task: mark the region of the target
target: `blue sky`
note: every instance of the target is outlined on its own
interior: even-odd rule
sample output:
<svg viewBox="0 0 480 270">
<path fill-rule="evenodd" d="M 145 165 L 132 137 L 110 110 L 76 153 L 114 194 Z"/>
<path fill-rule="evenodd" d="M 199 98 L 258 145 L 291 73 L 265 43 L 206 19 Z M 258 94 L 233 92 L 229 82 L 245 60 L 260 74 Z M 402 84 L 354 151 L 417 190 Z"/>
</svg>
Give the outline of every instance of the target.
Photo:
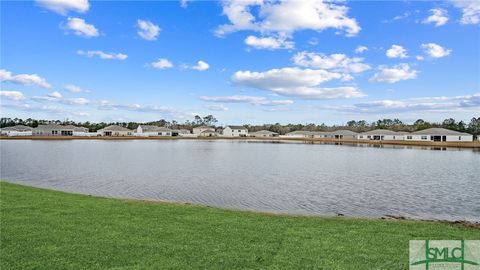
<svg viewBox="0 0 480 270">
<path fill-rule="evenodd" d="M 272 1 L 250 0 L 221 2 L 207 1 L 142 1 L 39 0 L 34 2 L 24 1 L 1 1 L 1 89 L 2 117 L 49 119 L 70 119 L 81 121 L 147 121 L 162 119 L 183 121 L 195 115 L 213 114 L 221 124 L 310 123 L 342 124 L 351 119 L 372 121 L 382 118 L 399 118 L 409 123 L 419 118 L 439 122 L 448 117 L 466 120 L 480 115 L 480 1 L 336 1 Z"/>
</svg>

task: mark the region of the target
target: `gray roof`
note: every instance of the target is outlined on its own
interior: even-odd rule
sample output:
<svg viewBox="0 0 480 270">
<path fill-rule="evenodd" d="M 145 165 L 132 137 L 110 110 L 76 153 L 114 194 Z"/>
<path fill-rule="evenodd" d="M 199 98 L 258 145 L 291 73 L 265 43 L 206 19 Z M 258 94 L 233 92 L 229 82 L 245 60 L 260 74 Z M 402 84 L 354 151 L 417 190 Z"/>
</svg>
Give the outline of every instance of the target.
<svg viewBox="0 0 480 270">
<path fill-rule="evenodd" d="M 237 129 L 246 130 L 248 129 L 243 126 L 236 126 L 228 125 L 230 126 L 226 126 L 232 129 Z"/>
<path fill-rule="evenodd" d="M 358 133 L 348 130 L 337 130 L 335 131 L 329 132 L 329 134 L 336 135 L 358 135 Z"/>
<path fill-rule="evenodd" d="M 102 129 L 102 130 L 107 131 L 130 131 L 130 132 L 133 130 L 127 129 L 127 128 L 116 125 L 111 125 L 109 126 L 108 126 Z"/>
<path fill-rule="evenodd" d="M 470 135 L 472 134 L 455 131 L 442 128 L 430 128 L 428 129 L 422 130 L 414 132 L 411 134 L 422 135 L 458 135 Z"/>
<path fill-rule="evenodd" d="M 252 135 L 271 135 L 278 134 L 278 133 L 267 130 L 261 130 L 259 131 L 249 133 Z"/>
<path fill-rule="evenodd" d="M 194 127 L 194 129 L 212 129 L 212 127 L 208 126 L 197 126 L 199 127 Z"/>
<path fill-rule="evenodd" d="M 207 129 L 203 131 L 199 134 L 217 133 L 214 129 Z"/>
<path fill-rule="evenodd" d="M 0 130 L 7 131 L 28 131 L 32 130 L 32 128 L 28 126 L 20 125 L 15 125 L 17 126 L 12 126 L 3 128 Z"/>
<path fill-rule="evenodd" d="M 141 126 L 142 131 L 150 131 L 154 130 L 158 128 L 158 126 L 150 125 L 139 125 L 140 128 Z"/>
<path fill-rule="evenodd" d="M 363 135 L 401 135 L 409 133 L 407 132 L 398 132 L 390 130 L 384 129 L 377 129 L 373 130 L 361 133 Z"/>
<path fill-rule="evenodd" d="M 311 133 L 311 131 L 299 130 L 295 131 L 294 131 L 287 133 L 285 134 L 287 135 L 310 135 Z"/>
<path fill-rule="evenodd" d="M 331 132 L 321 131 L 313 131 L 309 133 L 312 135 L 327 135 L 331 134 Z"/>
<path fill-rule="evenodd" d="M 34 129 L 39 130 L 70 130 L 80 132 L 88 132 L 88 129 L 84 127 L 79 127 L 71 125 L 50 124 L 49 124 L 45 125 L 40 125 L 36 128 Z"/>
</svg>

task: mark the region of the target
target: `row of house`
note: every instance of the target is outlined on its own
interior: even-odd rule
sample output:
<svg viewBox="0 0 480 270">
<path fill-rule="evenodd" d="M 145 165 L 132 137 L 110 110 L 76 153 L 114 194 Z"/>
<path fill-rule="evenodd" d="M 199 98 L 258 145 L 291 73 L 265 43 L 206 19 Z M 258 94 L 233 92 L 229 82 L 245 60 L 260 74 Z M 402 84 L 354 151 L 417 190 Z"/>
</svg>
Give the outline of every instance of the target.
<svg viewBox="0 0 480 270">
<path fill-rule="evenodd" d="M 336 139 L 359 140 L 386 141 L 423 141 L 446 142 L 472 142 L 474 139 L 472 134 L 454 131 L 442 128 L 431 128 L 414 132 L 399 132 L 383 129 L 378 129 L 361 133 L 357 133 L 349 130 L 339 130 L 326 132 L 308 131 L 294 131 L 279 137 L 296 138 L 315 138 Z"/>
<path fill-rule="evenodd" d="M 12 136 L 117 136 L 162 137 L 180 136 L 185 137 L 271 137 L 298 138 L 309 138 L 332 139 L 387 141 L 424 141 L 447 142 L 469 142 L 473 141 L 473 135 L 441 128 L 432 128 L 414 132 L 399 132 L 383 129 L 378 129 L 361 133 L 357 133 L 349 130 L 340 130 L 324 132 L 320 131 L 304 131 L 302 130 L 290 132 L 284 135 L 280 135 L 272 131 L 264 130 L 249 133 L 247 128 L 240 126 L 227 126 L 222 129 L 217 129 L 207 126 L 201 126 L 193 128 L 193 133 L 186 129 L 173 129 L 149 125 L 139 125 L 135 131 L 118 125 L 111 125 L 99 130 L 96 132 L 89 132 L 87 128 L 70 125 L 49 124 L 47 125 L 40 125 L 36 128 L 20 125 L 3 128 L 0 130 L 1 135 Z"/>
</svg>

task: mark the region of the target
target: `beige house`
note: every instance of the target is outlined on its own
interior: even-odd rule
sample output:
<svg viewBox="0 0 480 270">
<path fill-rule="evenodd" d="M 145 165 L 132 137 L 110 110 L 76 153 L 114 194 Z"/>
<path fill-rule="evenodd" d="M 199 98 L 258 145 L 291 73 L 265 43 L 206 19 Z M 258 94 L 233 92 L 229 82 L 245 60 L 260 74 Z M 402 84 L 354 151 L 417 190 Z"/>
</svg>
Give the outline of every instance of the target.
<svg viewBox="0 0 480 270">
<path fill-rule="evenodd" d="M 32 128 L 28 126 L 20 125 L 15 125 L 17 126 L 13 126 L 2 128 L 0 131 L 1 135 L 12 136 L 28 136 L 32 135 Z"/>
<path fill-rule="evenodd" d="M 40 125 L 32 130 L 32 135 L 37 136 L 85 136 L 89 134 L 88 129 L 83 127 L 79 127 L 71 125 L 48 124 L 46 125 Z"/>
<path fill-rule="evenodd" d="M 278 133 L 267 130 L 259 130 L 261 131 L 251 132 L 249 135 L 252 137 L 278 137 L 279 135 Z"/>
<path fill-rule="evenodd" d="M 170 129 L 165 127 L 161 127 L 150 125 L 139 125 L 137 128 L 135 136 L 151 137 L 156 136 L 173 136 L 173 130 Z"/>
<path fill-rule="evenodd" d="M 376 140 L 380 141 L 387 140 L 404 140 L 407 133 L 409 132 L 396 132 L 391 130 L 383 129 L 376 129 L 374 130 L 373 130 L 361 133 L 358 135 L 358 139 L 363 140 Z"/>
<path fill-rule="evenodd" d="M 473 142 L 473 136 L 472 134 L 455 131 L 442 128 L 431 128 L 427 129 L 418 131 L 405 135 L 405 141 L 424 141 L 445 142 Z"/>
<path fill-rule="evenodd" d="M 200 135 L 203 131 L 210 130 L 216 130 L 212 127 L 206 126 L 201 126 L 193 128 L 193 134 L 195 134 Z"/>
<path fill-rule="evenodd" d="M 327 137 L 333 139 L 357 139 L 358 133 L 348 130 L 337 130 L 328 133 Z"/>
<path fill-rule="evenodd" d="M 134 135 L 132 130 L 116 125 L 111 125 L 97 131 L 97 134 L 100 136 L 132 136 Z"/>
</svg>

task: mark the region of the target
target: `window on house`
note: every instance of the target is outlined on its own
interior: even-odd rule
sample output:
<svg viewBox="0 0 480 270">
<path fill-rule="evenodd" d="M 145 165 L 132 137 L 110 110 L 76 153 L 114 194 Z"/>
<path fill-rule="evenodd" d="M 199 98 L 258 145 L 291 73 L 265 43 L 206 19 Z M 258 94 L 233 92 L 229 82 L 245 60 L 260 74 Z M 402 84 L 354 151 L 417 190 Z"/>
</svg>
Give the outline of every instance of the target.
<svg viewBox="0 0 480 270">
<path fill-rule="evenodd" d="M 459 140 L 461 140 L 461 136 L 459 136 Z"/>
<path fill-rule="evenodd" d="M 423 140 L 427 140 L 427 136 L 421 136 L 422 141 Z"/>
<path fill-rule="evenodd" d="M 407 139 L 412 139 L 412 136 L 407 136 Z"/>
</svg>

